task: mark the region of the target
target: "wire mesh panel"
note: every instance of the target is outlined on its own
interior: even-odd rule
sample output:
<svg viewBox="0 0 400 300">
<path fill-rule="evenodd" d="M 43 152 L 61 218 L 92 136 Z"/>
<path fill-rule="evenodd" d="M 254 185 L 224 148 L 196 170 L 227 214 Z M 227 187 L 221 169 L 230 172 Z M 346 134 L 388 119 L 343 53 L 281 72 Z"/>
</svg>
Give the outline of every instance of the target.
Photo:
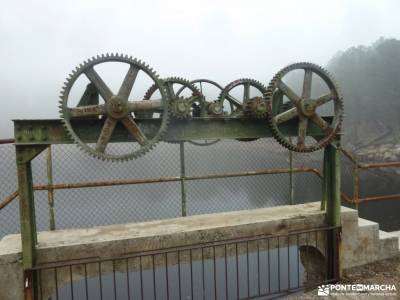
<svg viewBox="0 0 400 300">
<path fill-rule="evenodd" d="M 54 182 L 61 183 L 92 181 L 111 180 L 134 178 L 148 178 L 179 175 L 179 145 L 175 144 L 160 142 L 155 148 L 144 156 L 137 159 L 123 162 L 113 162 L 103 161 L 89 156 L 84 153 L 74 145 L 52 145 L 53 159 L 53 172 Z M 119 143 L 112 146 L 121 148 L 128 147 L 126 143 Z M 45 162 L 40 166 L 46 171 Z"/>
<path fill-rule="evenodd" d="M 15 149 L 14 145 L 10 144 L 0 144 L 0 204 L 4 201 L 17 190 L 16 160 L 15 157 Z M 17 201 L 15 200 L 0 210 L 0 238 L 9 233 L 15 233 L 19 232 L 19 209 Z"/>
<path fill-rule="evenodd" d="M 253 141 L 248 141 L 224 140 L 209 146 L 195 146 L 185 142 L 185 157 L 186 175 L 201 175 L 217 173 L 225 173 L 239 171 L 247 171 L 268 168 L 288 168 L 288 152 L 272 138 L 264 138 Z"/>
<path fill-rule="evenodd" d="M 353 198 L 354 192 L 355 191 L 354 182 L 355 176 L 357 176 L 355 169 L 355 166 L 349 158 L 344 155 L 341 155 L 341 188 L 343 193 L 348 196 L 348 197 Z M 342 204 L 346 204 L 348 205 L 350 204 L 345 202 Z"/>
<path fill-rule="evenodd" d="M 102 187 L 86 189 L 62 190 L 56 191 L 55 198 L 56 224 L 58 228 L 64 228 L 87 227 L 98 225 L 120 224 L 151 220 L 177 217 L 181 215 L 181 209 L 180 190 L 179 183 L 158 183 L 156 184 L 148 184 L 127 186 L 109 187 Z"/>
<path fill-rule="evenodd" d="M 311 167 L 320 169 L 322 151 L 312 154 L 296 154 L 285 149 L 272 138 L 263 138 L 252 141 L 223 140 L 204 146 L 204 141 L 187 142 L 183 144 L 161 142 L 149 153 L 138 159 L 121 163 L 115 163 L 99 160 L 86 155 L 74 145 L 52 145 L 50 150 L 46 149 L 32 161 L 32 168 L 37 226 L 38 230 L 48 230 L 51 226 L 51 215 L 54 211 L 55 228 L 60 229 L 143 221 L 178 217 L 182 215 L 189 215 L 266 207 L 294 203 L 321 200 L 321 180 L 314 174 L 289 173 L 288 169 L 299 167 Z M 3 187 L 0 191 L 3 198 L 17 191 L 15 169 L 15 151 L 13 145 L 1 145 L 1 154 L 4 158 L 1 162 L 3 170 L 1 180 Z M 0 236 L 19 231 L 19 214 L 17 200 L 0 211 Z M 111 145 L 115 148 L 127 148 L 129 144 L 118 143 Z M 48 192 L 49 184 L 54 188 Z M 253 176 L 260 171 L 261 175 Z M 53 200 L 53 208 L 49 208 Z"/>
<path fill-rule="evenodd" d="M 289 204 L 289 181 L 288 174 L 277 174 L 273 175 L 263 175 L 257 176 L 206 180 L 196 181 L 187 182 L 187 195 L 188 215 L 200 214 L 259 208 Z"/>
</svg>

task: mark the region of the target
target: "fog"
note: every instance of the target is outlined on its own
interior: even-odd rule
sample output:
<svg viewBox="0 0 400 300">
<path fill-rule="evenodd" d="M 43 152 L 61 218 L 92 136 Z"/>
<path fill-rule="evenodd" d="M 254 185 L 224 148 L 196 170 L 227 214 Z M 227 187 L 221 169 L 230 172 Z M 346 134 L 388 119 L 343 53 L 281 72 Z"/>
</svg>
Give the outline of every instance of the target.
<svg viewBox="0 0 400 300">
<path fill-rule="evenodd" d="M 12 124 L 10 120 L 16 118 L 58 118 L 57 103 L 59 93 L 65 78 L 75 66 L 91 56 L 108 52 L 119 52 L 143 59 L 159 73 L 161 77 L 178 76 L 193 79 L 204 77 L 214 80 L 224 85 L 237 78 L 250 77 L 267 84 L 275 72 L 287 64 L 298 61 L 311 61 L 324 66 L 337 51 L 358 45 L 369 45 L 380 37 L 400 38 L 400 20 L 397 15 L 399 6 L 397 1 L 193 1 L 163 1 L 3 1 L 0 13 L 1 62 L 0 81 L 1 100 L 0 119 L 0 138 L 12 137 Z"/>
</svg>

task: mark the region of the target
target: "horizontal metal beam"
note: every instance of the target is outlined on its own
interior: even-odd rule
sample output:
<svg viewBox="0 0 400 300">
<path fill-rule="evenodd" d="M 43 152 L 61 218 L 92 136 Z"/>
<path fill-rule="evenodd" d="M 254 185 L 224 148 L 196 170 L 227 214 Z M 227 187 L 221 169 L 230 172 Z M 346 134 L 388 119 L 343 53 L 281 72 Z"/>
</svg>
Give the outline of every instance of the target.
<svg viewBox="0 0 400 300">
<path fill-rule="evenodd" d="M 272 133 L 266 121 L 242 118 L 195 118 L 188 120 L 171 120 L 166 133 L 163 138 L 164 141 L 184 141 L 208 139 L 238 139 L 271 137 Z M 67 144 L 72 143 L 60 119 L 40 119 L 38 120 L 14 120 L 15 143 L 18 145 L 38 145 L 61 144 Z M 73 127 L 81 140 L 87 143 L 92 143 L 96 142 L 100 133 L 103 124 L 103 120 L 73 120 Z M 151 137 L 155 135 L 159 127 L 161 119 L 135 119 L 146 136 Z M 111 142 L 136 142 L 122 124 L 118 124 L 111 139 Z M 288 136 L 297 136 L 298 131 L 296 119 L 292 119 L 281 126 L 281 131 Z M 310 136 L 317 138 L 326 135 L 323 131 L 311 122 L 306 133 Z M 328 122 L 332 121 L 330 117 L 323 118 Z"/>
</svg>

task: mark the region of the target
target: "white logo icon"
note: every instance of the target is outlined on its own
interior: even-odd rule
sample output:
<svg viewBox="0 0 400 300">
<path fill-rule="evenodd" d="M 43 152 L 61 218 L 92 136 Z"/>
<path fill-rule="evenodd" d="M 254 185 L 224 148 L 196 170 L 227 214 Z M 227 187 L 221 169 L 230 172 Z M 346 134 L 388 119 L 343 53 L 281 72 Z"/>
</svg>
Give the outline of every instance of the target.
<svg viewBox="0 0 400 300">
<path fill-rule="evenodd" d="M 320 285 L 322 286 L 318 286 L 318 288 L 317 295 L 320 296 L 329 296 L 330 292 L 330 290 L 328 285 Z"/>
</svg>

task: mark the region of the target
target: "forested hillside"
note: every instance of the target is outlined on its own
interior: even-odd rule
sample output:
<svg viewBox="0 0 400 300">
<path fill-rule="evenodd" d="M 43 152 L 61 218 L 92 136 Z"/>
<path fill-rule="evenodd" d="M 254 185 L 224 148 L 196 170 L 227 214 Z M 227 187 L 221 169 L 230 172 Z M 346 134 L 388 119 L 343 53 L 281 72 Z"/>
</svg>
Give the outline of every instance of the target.
<svg viewBox="0 0 400 300">
<path fill-rule="evenodd" d="M 336 54 L 327 65 L 327 69 L 332 73 L 338 82 L 344 96 L 345 108 L 344 141 L 347 146 L 361 148 L 379 136 L 385 136 L 379 142 L 399 142 L 400 122 L 400 41 L 395 39 L 387 39 L 381 38 L 370 46 L 357 46 Z"/>
</svg>

